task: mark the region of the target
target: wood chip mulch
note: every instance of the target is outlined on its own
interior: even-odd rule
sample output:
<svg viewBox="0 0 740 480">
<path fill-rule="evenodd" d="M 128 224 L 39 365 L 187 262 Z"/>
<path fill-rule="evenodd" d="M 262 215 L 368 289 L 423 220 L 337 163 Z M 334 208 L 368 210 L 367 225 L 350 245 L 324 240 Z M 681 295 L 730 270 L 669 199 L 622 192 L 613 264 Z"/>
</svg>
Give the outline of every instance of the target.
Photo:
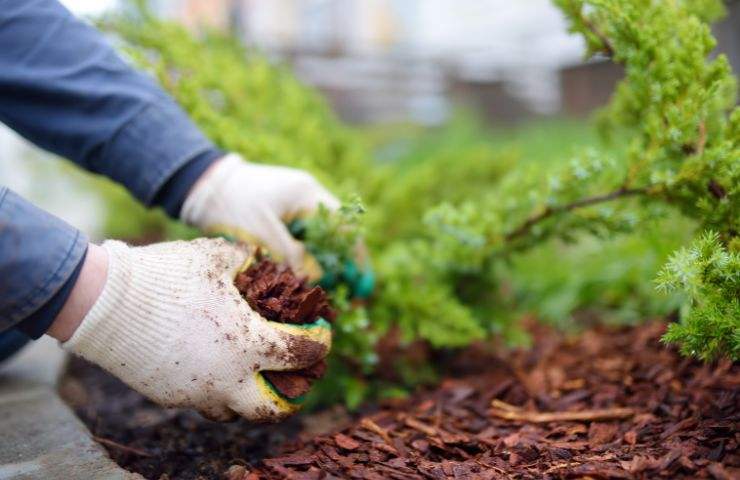
<svg viewBox="0 0 740 480">
<path fill-rule="evenodd" d="M 258 251 L 256 261 L 245 271 L 238 274 L 235 279 L 235 285 L 251 308 L 268 320 L 284 323 L 299 324 L 310 324 L 321 318 L 327 321 L 334 321 L 336 313 L 330 305 L 326 292 L 320 286 L 309 286 L 305 279 L 298 276 L 289 268 L 262 257 Z M 262 371 L 263 377 L 286 398 L 295 399 L 309 392 L 313 383 L 325 374 L 327 367 L 327 362 L 323 358 L 308 367 L 294 371 Z"/>
<path fill-rule="evenodd" d="M 658 341 L 665 325 L 654 323 L 631 329 L 594 329 L 570 341 L 553 334 L 538 335 L 535 349 L 514 354 L 503 360 L 488 360 L 485 371 L 445 380 L 437 389 L 419 394 L 409 401 L 385 406 L 376 413 L 360 418 L 349 427 L 334 433 L 292 443 L 281 456 L 266 459 L 254 468 L 234 465 L 225 475 L 231 480 L 280 479 L 527 479 L 568 478 L 597 479 L 710 478 L 719 480 L 740 479 L 739 429 L 740 408 L 740 369 L 727 360 L 707 365 L 684 358 Z"/>
</svg>

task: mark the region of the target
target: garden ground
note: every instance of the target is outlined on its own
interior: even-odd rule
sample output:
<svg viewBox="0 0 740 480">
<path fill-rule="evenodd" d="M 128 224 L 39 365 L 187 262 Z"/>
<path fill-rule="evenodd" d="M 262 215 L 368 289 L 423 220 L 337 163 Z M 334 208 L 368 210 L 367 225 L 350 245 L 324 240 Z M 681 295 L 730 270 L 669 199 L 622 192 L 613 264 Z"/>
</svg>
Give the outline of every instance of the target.
<svg viewBox="0 0 740 480">
<path fill-rule="evenodd" d="M 244 480 L 288 478 L 303 479 L 335 478 L 400 479 L 431 478 L 700 478 L 731 479 L 740 476 L 738 424 L 740 417 L 740 368 L 725 360 L 707 365 L 682 357 L 659 342 L 665 323 L 657 322 L 630 328 L 598 327 L 571 338 L 534 325 L 535 348 L 498 355 L 482 344 L 468 350 L 451 360 L 448 375 L 436 388 L 418 392 L 408 400 L 386 402 L 352 417 L 339 409 L 306 415 L 276 426 L 251 427 L 241 422 L 226 425 L 209 422 L 190 412 L 159 409 L 103 372 L 75 360 L 61 390 L 97 438 L 121 466 L 153 479 L 224 478 Z"/>
</svg>

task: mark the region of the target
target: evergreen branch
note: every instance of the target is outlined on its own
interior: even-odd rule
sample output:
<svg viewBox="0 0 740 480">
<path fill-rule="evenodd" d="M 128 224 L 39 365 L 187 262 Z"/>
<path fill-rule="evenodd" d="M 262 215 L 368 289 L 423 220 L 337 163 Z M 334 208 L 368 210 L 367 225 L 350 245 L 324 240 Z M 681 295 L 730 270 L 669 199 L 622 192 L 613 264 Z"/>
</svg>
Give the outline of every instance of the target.
<svg viewBox="0 0 740 480">
<path fill-rule="evenodd" d="M 592 33 L 602 42 L 603 46 L 603 53 L 609 57 L 613 57 L 615 50 L 610 40 L 591 20 L 581 13 L 581 19 L 584 25 L 588 30 Z"/>
<path fill-rule="evenodd" d="M 640 195 L 647 193 L 648 187 L 642 188 L 630 189 L 623 187 L 612 192 L 583 198 L 568 204 L 554 207 L 548 207 L 541 212 L 528 218 L 519 226 L 504 236 L 508 242 L 526 234 L 537 224 L 557 214 L 568 212 L 581 208 L 598 204 L 629 196 Z"/>
<path fill-rule="evenodd" d="M 707 135 L 705 122 L 702 120 L 699 124 L 698 128 L 699 136 L 697 142 L 696 150 L 698 155 L 702 155 L 703 154 L 707 139 Z"/>
</svg>

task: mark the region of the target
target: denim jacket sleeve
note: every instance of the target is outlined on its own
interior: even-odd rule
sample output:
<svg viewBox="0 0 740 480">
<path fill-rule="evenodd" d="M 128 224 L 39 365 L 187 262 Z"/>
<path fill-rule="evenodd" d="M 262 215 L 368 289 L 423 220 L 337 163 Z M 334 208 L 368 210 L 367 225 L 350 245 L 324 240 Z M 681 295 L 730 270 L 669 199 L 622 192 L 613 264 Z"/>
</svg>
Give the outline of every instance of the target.
<svg viewBox="0 0 740 480">
<path fill-rule="evenodd" d="M 144 204 L 162 206 L 171 216 L 177 216 L 183 199 L 190 187 L 220 153 L 200 132 L 176 103 L 147 76 L 134 70 L 119 57 L 99 32 L 77 19 L 56 0 L 0 0 L 0 120 L 38 146 L 71 160 L 87 170 L 104 175 L 123 185 Z M 0 332 L 14 326 L 34 337 L 41 335 L 66 299 L 85 254 L 88 239 L 73 227 L 31 205 L 14 193 L 0 186 Z"/>
<path fill-rule="evenodd" d="M 16 326 L 40 309 L 62 289 L 71 275 L 75 272 L 86 252 L 88 241 L 84 235 L 58 218 L 34 206 L 7 188 L 0 186 L 0 332 Z M 30 330 L 24 330 L 29 336 L 38 337 L 48 328 L 48 323 L 38 328 L 30 325 Z"/>
<path fill-rule="evenodd" d="M 98 31 L 76 18 L 56 0 L 0 0 L 0 120 L 37 145 L 73 161 L 89 171 L 102 174 L 125 186 L 134 196 L 147 206 L 156 203 L 157 195 L 171 177 L 195 158 L 216 150 L 175 102 L 146 75 L 136 71 L 121 59 Z"/>
</svg>

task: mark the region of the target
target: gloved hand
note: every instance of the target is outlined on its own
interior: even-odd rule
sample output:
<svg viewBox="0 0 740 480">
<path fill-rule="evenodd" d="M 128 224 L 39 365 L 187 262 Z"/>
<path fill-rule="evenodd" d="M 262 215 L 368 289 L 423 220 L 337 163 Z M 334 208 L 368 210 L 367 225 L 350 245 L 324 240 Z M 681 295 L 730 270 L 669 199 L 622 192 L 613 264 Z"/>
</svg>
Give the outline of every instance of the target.
<svg viewBox="0 0 740 480">
<path fill-rule="evenodd" d="M 320 270 L 314 260 L 305 253 L 304 246 L 292 236 L 285 224 L 296 218 L 313 214 L 321 204 L 332 210 L 339 208 L 339 201 L 309 174 L 303 171 L 285 167 L 262 165 L 246 162 L 238 154 L 230 154 L 221 160 L 197 182 L 183 204 L 180 216 L 184 221 L 209 233 L 224 233 L 246 242 L 259 244 L 266 247 L 274 257 L 285 262 L 295 270 L 314 278 L 320 275 Z"/>
<path fill-rule="evenodd" d="M 232 420 L 237 414 L 253 421 L 274 421 L 294 412 L 297 406 L 278 395 L 258 372 L 265 370 L 294 370 L 314 364 L 328 353 L 331 341 L 330 329 L 322 325 L 305 326 L 282 324 L 268 321 L 252 310 L 234 286 L 233 279 L 255 251 L 244 246 L 231 244 L 222 239 L 199 239 L 188 242 L 182 241 L 162 243 L 144 247 L 130 247 L 120 241 L 107 241 L 103 245 L 108 254 L 108 276 L 102 293 L 64 347 L 101 366 L 152 400 L 164 406 L 194 408 L 210 419 Z"/>
</svg>

